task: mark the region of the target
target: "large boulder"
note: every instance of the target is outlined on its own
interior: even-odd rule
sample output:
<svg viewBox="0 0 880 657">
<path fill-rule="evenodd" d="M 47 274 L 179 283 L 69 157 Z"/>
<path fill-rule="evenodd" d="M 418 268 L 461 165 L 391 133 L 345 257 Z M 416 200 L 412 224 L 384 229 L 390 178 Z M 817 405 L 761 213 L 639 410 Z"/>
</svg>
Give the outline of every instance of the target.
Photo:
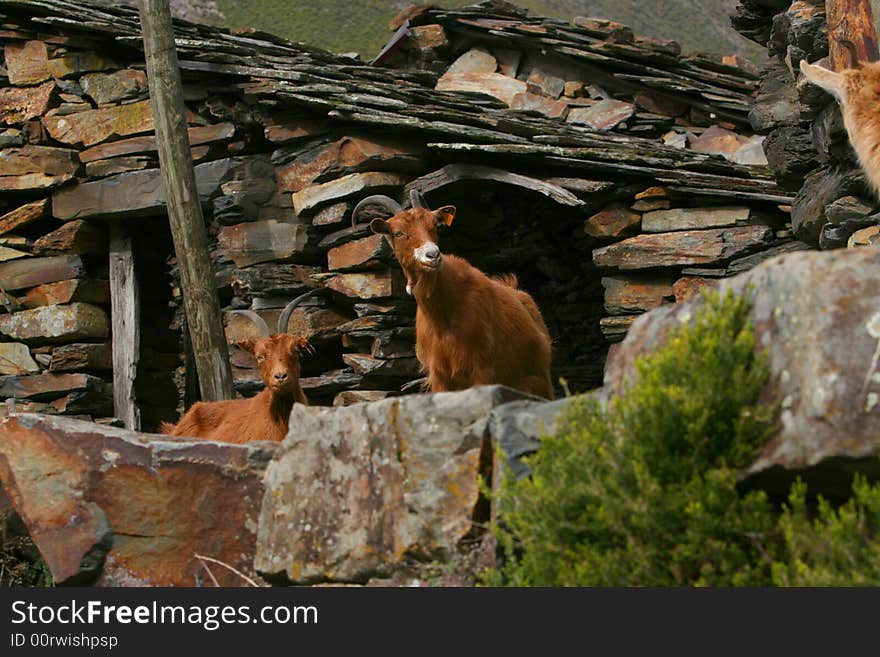
<svg viewBox="0 0 880 657">
<path fill-rule="evenodd" d="M 719 283 L 721 293 L 732 290 L 751 299 L 751 316 L 758 344 L 766 352 L 771 376 L 762 396 L 764 402 L 778 405 L 778 434 L 766 444 L 756 461 L 744 473 L 744 486 L 759 486 L 776 495 L 784 495 L 795 477 L 800 476 L 826 496 L 846 495 L 854 470 L 880 475 L 880 345 L 880 289 L 875 282 L 880 278 L 880 249 L 857 249 L 830 253 L 796 252 L 773 258 L 750 271 Z M 689 320 L 704 302 L 700 296 L 685 303 L 661 307 L 638 318 L 605 369 L 606 392 L 615 396 L 625 389 L 636 359 L 664 343 L 671 329 Z"/>
<path fill-rule="evenodd" d="M 261 511 L 255 569 L 271 580 L 296 583 L 339 582 L 364 582 L 377 577 L 395 577 L 436 567 L 448 575 L 455 571 L 473 573 L 473 567 L 461 564 L 475 556 L 467 548 L 479 544 L 489 518 L 489 506 L 480 491 L 480 479 L 491 481 L 493 461 L 488 419 L 494 408 L 511 401 L 531 397 L 501 386 L 483 386 L 460 392 L 409 396 L 338 408 L 294 406 L 289 433 L 266 473 L 266 490 Z"/>
<path fill-rule="evenodd" d="M 253 577 L 252 563 L 265 468 L 276 446 L 272 443 L 254 443 L 243 446 L 199 440 L 144 435 L 75 420 L 36 415 L 24 414 L 0 418 L 0 481 L 59 585 L 66 584 L 193 586 L 213 583 L 198 555 L 215 559 Z M 209 562 L 209 567 L 220 586 L 243 586 L 244 580 L 225 567 Z"/>
</svg>

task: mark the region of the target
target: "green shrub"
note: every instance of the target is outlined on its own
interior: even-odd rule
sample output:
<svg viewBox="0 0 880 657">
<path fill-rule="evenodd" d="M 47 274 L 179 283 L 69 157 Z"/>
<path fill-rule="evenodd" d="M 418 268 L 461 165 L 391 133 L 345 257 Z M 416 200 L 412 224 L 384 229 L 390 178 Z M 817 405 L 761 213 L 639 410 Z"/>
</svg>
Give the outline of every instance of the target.
<svg viewBox="0 0 880 657">
<path fill-rule="evenodd" d="M 532 476 L 515 482 L 508 474 L 495 497 L 502 523 L 495 529 L 504 557 L 501 567 L 487 574 L 483 581 L 489 585 L 591 586 L 723 586 L 828 583 L 880 581 L 880 554 L 876 534 L 880 512 L 880 488 L 857 482 L 853 500 L 836 511 L 822 501 L 816 520 L 810 518 L 803 485 L 795 486 L 788 505 L 780 512 L 760 490 L 741 495 L 736 488 L 737 472 L 751 461 L 771 434 L 773 409 L 757 403 L 769 373 L 764 358 L 756 353 L 746 299 L 710 293 L 693 321 L 674 330 L 664 346 L 636 363 L 636 376 L 626 393 L 604 408 L 593 399 L 572 400 L 554 435 L 543 438 L 541 450 L 529 459 Z"/>
<path fill-rule="evenodd" d="M 785 559 L 773 564 L 773 583 L 782 586 L 880 586 L 880 485 L 870 485 L 863 477 L 857 476 L 853 484 L 853 496 L 836 509 L 827 501 L 820 498 L 815 512 L 808 505 L 806 499 L 807 488 L 801 481 L 792 486 L 788 504 L 779 520 L 779 525 L 784 535 L 786 548 Z"/>
</svg>

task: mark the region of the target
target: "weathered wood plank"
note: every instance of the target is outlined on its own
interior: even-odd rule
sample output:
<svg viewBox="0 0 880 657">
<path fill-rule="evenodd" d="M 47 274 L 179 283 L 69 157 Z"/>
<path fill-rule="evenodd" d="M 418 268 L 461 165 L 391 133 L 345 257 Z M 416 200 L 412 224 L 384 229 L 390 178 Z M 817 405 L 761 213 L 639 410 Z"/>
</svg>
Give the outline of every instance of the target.
<svg viewBox="0 0 880 657">
<path fill-rule="evenodd" d="M 168 0 L 144 0 L 139 6 L 151 100 L 160 162 L 164 178 L 172 233 L 179 266 L 185 308 L 202 398 L 207 402 L 232 398 L 232 379 L 204 223 L 190 153 L 180 72 L 177 61 L 170 10 Z"/>
<path fill-rule="evenodd" d="M 140 314 L 138 282 L 136 278 L 131 238 L 120 224 L 112 223 L 110 229 L 110 252 L 109 257 L 111 300 L 111 315 L 114 415 L 123 420 L 126 430 L 140 431 L 140 410 L 137 404 L 135 386 L 140 349 Z"/>
<path fill-rule="evenodd" d="M 880 60 L 877 37 L 870 0 L 826 0 L 826 8 L 828 28 L 829 52 L 832 69 L 838 71 L 854 67 L 858 64 Z"/>
</svg>

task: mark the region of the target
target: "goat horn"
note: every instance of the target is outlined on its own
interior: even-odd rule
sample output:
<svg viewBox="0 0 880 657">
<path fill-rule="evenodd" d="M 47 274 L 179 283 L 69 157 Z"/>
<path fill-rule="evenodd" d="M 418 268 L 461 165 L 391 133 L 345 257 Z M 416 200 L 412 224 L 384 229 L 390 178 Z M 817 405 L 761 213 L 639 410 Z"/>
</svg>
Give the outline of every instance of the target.
<svg viewBox="0 0 880 657">
<path fill-rule="evenodd" d="M 296 307 L 300 305 L 305 299 L 314 294 L 317 290 L 312 290 L 297 297 L 287 304 L 280 316 L 278 322 L 277 334 L 287 333 L 287 326 L 291 316 Z"/>
<path fill-rule="evenodd" d="M 256 325 L 260 332 L 260 337 L 267 337 L 271 334 L 269 328 L 265 321 L 256 312 L 249 310 L 237 310 L 232 312 L 235 314 L 239 314 L 248 318 Z"/>
<path fill-rule="evenodd" d="M 425 208 L 424 198 L 418 189 L 410 189 L 410 204 L 412 208 Z"/>
<path fill-rule="evenodd" d="M 390 212 L 391 217 L 392 216 L 404 210 L 399 203 L 390 197 L 383 195 L 373 195 L 365 198 L 358 203 L 353 210 L 351 215 L 352 221 L 352 227 L 357 227 L 357 217 L 363 209 L 370 205 L 378 206 Z"/>
</svg>

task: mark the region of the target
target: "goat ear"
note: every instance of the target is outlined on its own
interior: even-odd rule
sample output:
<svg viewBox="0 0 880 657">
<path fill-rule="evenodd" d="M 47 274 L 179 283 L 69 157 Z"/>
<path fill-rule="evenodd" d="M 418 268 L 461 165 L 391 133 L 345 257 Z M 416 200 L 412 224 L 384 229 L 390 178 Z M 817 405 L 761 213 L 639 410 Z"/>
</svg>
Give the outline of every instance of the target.
<svg viewBox="0 0 880 657">
<path fill-rule="evenodd" d="M 434 215 L 438 225 L 451 226 L 455 217 L 456 211 L 455 206 L 448 205 L 450 206 L 444 206 L 434 211 Z"/>
<path fill-rule="evenodd" d="M 818 86 L 833 96 L 838 100 L 843 100 L 845 96 L 845 78 L 841 73 L 835 72 L 818 65 L 810 64 L 804 60 L 800 61 L 800 69 L 808 82 Z"/>
<path fill-rule="evenodd" d="M 380 234 L 391 234 L 391 229 L 387 221 L 379 218 L 371 220 L 370 227 L 373 233 Z"/>
<path fill-rule="evenodd" d="M 255 345 L 255 341 L 251 339 L 240 340 L 235 344 L 241 349 L 253 355 Z"/>
<path fill-rule="evenodd" d="M 298 337 L 294 339 L 293 347 L 293 351 L 298 354 L 305 354 L 314 353 L 315 349 L 312 346 L 307 338 L 303 337 Z"/>
</svg>

